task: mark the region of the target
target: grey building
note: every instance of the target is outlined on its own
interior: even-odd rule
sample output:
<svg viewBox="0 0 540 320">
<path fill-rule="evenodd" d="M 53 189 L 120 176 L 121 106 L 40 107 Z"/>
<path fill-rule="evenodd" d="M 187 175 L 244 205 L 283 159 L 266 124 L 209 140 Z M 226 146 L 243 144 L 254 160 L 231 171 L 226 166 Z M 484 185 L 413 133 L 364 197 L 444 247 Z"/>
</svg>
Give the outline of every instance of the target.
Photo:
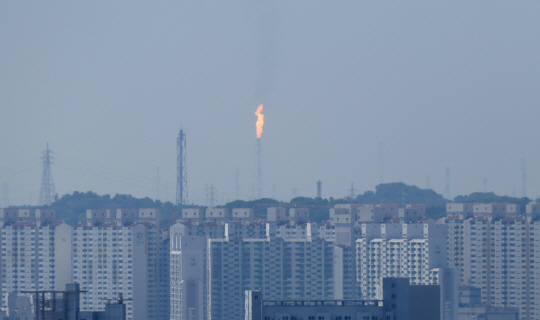
<svg viewBox="0 0 540 320">
<path fill-rule="evenodd" d="M 382 320 L 441 320 L 441 311 L 443 307 L 441 303 L 442 285 L 410 285 L 408 278 L 383 278 L 383 300 L 354 300 L 324 299 L 306 300 L 302 299 L 280 300 L 264 299 L 262 291 L 245 291 L 245 320 L 371 320 L 375 319 Z"/>
</svg>

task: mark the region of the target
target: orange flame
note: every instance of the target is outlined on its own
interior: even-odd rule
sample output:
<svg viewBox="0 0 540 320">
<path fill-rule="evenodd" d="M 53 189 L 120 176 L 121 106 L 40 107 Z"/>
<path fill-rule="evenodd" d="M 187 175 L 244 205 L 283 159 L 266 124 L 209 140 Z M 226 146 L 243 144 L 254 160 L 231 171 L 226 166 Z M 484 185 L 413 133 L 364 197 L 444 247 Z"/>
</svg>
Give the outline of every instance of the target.
<svg viewBox="0 0 540 320">
<path fill-rule="evenodd" d="M 261 138 L 261 135 L 263 131 L 264 120 L 264 116 L 261 112 L 263 111 L 263 104 L 261 104 L 257 109 L 255 113 L 255 116 L 256 114 L 258 118 L 256 122 L 257 138 Z"/>
</svg>

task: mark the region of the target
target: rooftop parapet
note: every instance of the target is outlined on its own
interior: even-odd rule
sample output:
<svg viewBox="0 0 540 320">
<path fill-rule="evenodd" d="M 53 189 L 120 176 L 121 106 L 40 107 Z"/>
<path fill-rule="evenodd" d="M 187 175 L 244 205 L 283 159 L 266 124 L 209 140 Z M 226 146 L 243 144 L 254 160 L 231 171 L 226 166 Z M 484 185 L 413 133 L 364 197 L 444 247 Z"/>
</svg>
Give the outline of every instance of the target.
<svg viewBox="0 0 540 320">
<path fill-rule="evenodd" d="M 286 208 L 282 207 L 269 207 L 267 210 L 267 218 L 268 222 L 278 222 L 286 220 L 287 217 L 286 212 Z"/>
<path fill-rule="evenodd" d="M 473 213 L 475 216 L 479 216 L 495 218 L 502 218 L 507 217 L 518 216 L 520 212 L 520 207 L 518 204 L 504 203 L 473 203 Z"/>
<path fill-rule="evenodd" d="M 138 214 L 136 209 L 117 209 L 116 212 L 116 221 L 121 224 L 123 225 L 127 225 L 137 221 L 138 217 Z"/>
<path fill-rule="evenodd" d="M 530 203 L 526 205 L 526 216 L 532 220 L 540 220 L 540 202 L 530 202 Z"/>
<path fill-rule="evenodd" d="M 289 211 L 289 216 L 291 225 L 296 224 L 296 225 L 304 223 L 309 221 L 310 216 L 309 215 L 309 209 L 307 208 L 290 208 Z"/>
<path fill-rule="evenodd" d="M 424 204 L 408 204 L 407 203 L 406 208 L 400 208 L 399 211 L 399 217 L 402 222 L 407 223 L 411 223 L 416 222 L 424 218 L 425 217 L 426 207 Z"/>
<path fill-rule="evenodd" d="M 254 218 L 254 210 L 251 208 L 234 208 L 231 213 L 231 221 L 236 222 L 249 223 L 253 222 Z"/>
<path fill-rule="evenodd" d="M 182 209 L 182 214 L 181 221 L 185 222 L 198 223 L 200 224 L 204 221 L 205 213 L 203 209 L 201 208 L 188 208 L 186 209 Z"/>
<path fill-rule="evenodd" d="M 226 222 L 230 220 L 230 213 L 228 209 L 224 208 L 207 208 L 206 211 L 206 221 L 211 222 Z"/>
<path fill-rule="evenodd" d="M 86 212 L 86 217 L 87 223 L 88 223 L 92 225 L 97 225 L 102 224 L 108 222 L 112 222 L 114 219 L 114 215 L 111 209 L 87 209 Z"/>
<path fill-rule="evenodd" d="M 159 225 L 160 218 L 160 210 L 156 208 L 140 208 L 138 213 L 139 217 L 139 220 L 145 222 L 149 222 L 156 225 Z"/>
</svg>

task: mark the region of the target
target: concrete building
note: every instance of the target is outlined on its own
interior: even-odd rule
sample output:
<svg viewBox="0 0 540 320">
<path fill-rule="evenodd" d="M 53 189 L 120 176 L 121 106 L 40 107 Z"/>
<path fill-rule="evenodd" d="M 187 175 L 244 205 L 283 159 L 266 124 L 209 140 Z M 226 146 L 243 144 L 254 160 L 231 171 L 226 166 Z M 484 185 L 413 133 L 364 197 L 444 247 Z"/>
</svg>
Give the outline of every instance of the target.
<svg viewBox="0 0 540 320">
<path fill-rule="evenodd" d="M 382 280 L 384 292 L 381 300 L 352 300 L 330 299 L 298 299 L 286 300 L 280 299 L 276 300 L 263 297 L 263 292 L 259 290 L 249 290 L 245 292 L 245 308 L 246 320 L 332 320 L 383 319 L 402 320 L 429 320 L 450 319 L 446 317 L 441 317 L 442 307 L 440 297 L 442 289 L 440 285 L 418 286 L 411 286 L 407 278 L 385 278 Z"/>
<path fill-rule="evenodd" d="M 438 284 L 443 275 L 441 270 L 446 266 L 446 238 L 447 226 L 423 220 L 424 207 L 419 205 L 408 206 L 401 216 L 410 223 L 400 223 L 398 205 L 379 205 L 373 208 L 374 217 L 369 222 L 359 223 L 359 210 L 366 210 L 366 205 L 338 205 L 330 210 L 331 221 L 318 224 L 309 221 L 309 209 L 291 208 L 288 212 L 282 207 L 268 208 L 268 221 L 253 221 L 253 210 L 239 208 L 231 210 L 229 221 L 225 219 L 208 221 L 209 213 L 221 212 L 210 208 L 205 212 L 206 218 L 201 218 L 201 211 L 183 214 L 183 218 L 170 228 L 171 240 L 171 319 L 241 319 L 245 317 L 242 301 L 245 290 L 261 289 L 264 293 L 264 299 L 357 299 L 361 298 L 378 299 L 382 296 L 382 276 L 411 277 L 411 284 L 426 285 Z M 385 253 L 379 262 L 366 259 L 372 254 L 382 256 L 374 251 L 376 243 Z M 372 220 L 381 220 L 387 223 L 377 223 Z M 443 309 L 454 314 L 458 313 L 451 310 Z M 229 216 L 224 210 L 222 216 Z M 402 258 L 396 260 L 396 254 Z"/>
<path fill-rule="evenodd" d="M 335 243 L 319 238 L 309 240 L 285 240 L 281 238 L 265 239 L 212 239 L 208 241 L 208 318 L 213 320 L 222 319 L 244 319 L 243 297 L 245 290 L 264 289 L 265 298 L 272 299 L 332 299 L 336 293 L 335 268 L 338 258 L 334 257 Z"/>
<path fill-rule="evenodd" d="M 540 241 L 539 218 L 540 207 L 538 203 L 532 203 L 527 206 L 526 215 L 520 214 L 519 204 L 495 203 L 487 204 L 481 203 L 469 204 L 453 203 L 447 205 L 447 217 L 440 221 L 449 227 L 449 237 L 447 242 L 449 266 L 456 267 L 460 274 L 460 284 L 480 289 L 481 303 L 496 308 L 518 308 L 521 319 L 540 319 L 540 297 L 538 287 L 538 280 L 540 276 L 540 252 L 536 248 Z"/>
<path fill-rule="evenodd" d="M 8 295 L 13 294 L 20 295 L 19 291 L 28 290 L 55 290 L 63 287 L 68 283 L 72 282 L 71 232 L 72 228 L 64 222 L 55 222 L 55 211 L 51 209 L 0 209 L 0 226 L 2 235 L 0 244 L 2 259 L 0 266 L 1 278 L 1 289 L 2 307 L 6 308 L 8 304 Z"/>
<path fill-rule="evenodd" d="M 268 221 L 253 221 L 253 210 L 237 208 L 231 211 L 230 222 L 207 221 L 209 209 L 205 220 L 182 220 L 171 227 L 171 319 L 225 319 L 244 318 L 243 297 L 245 288 L 265 288 L 269 297 L 310 297 L 333 298 L 337 290 L 339 295 L 348 297 L 355 294 L 354 250 L 345 246 L 335 246 L 335 242 L 319 237 L 317 224 L 308 222 L 310 210 L 299 208 L 289 209 L 289 217 L 284 207 L 268 208 Z M 338 285 L 334 284 L 334 275 L 338 276 Z M 334 253 L 340 257 L 334 257 Z"/>
<path fill-rule="evenodd" d="M 66 320 L 126 320 L 126 307 L 121 295 L 116 299 L 111 299 L 106 303 L 104 311 L 80 311 L 80 296 L 85 293 L 80 288 L 78 284 L 65 284 L 65 290 L 33 290 L 24 293 L 31 297 L 11 297 L 13 301 L 9 302 L 17 305 L 22 308 L 19 313 L 19 309 L 11 314 L 2 316 L 2 320 L 33 320 L 37 319 Z M 35 305 L 31 306 L 30 301 Z"/>
<path fill-rule="evenodd" d="M 512 307 L 493 307 L 481 303 L 481 291 L 479 288 L 463 286 L 459 288 L 459 320 L 475 320 L 480 319 L 515 320 L 519 320 L 519 313 L 518 308 Z"/>
<path fill-rule="evenodd" d="M 433 274 L 435 268 L 445 268 L 447 264 L 446 251 L 447 227 L 442 225 L 431 222 L 410 224 L 398 223 L 385 223 L 381 224 L 367 223 L 361 225 L 361 238 L 356 241 L 356 263 L 358 290 L 358 296 L 363 299 L 380 299 L 382 295 L 382 286 L 381 279 L 385 277 L 403 277 L 410 278 L 411 284 L 418 285 L 424 285 L 437 284 Z"/>
<path fill-rule="evenodd" d="M 168 278 L 169 267 L 167 258 L 159 255 L 169 250 L 168 235 L 159 229 L 160 214 L 158 209 L 134 209 L 100 210 L 87 210 L 87 222 L 79 224 L 73 228 L 73 281 L 80 284 L 82 290 L 89 291 L 81 297 L 81 311 L 101 310 L 105 309 L 105 301 L 121 294 L 128 300 L 126 313 L 128 320 L 147 319 L 169 319 L 168 308 L 164 308 L 163 301 L 168 301 L 170 292 Z"/>
</svg>

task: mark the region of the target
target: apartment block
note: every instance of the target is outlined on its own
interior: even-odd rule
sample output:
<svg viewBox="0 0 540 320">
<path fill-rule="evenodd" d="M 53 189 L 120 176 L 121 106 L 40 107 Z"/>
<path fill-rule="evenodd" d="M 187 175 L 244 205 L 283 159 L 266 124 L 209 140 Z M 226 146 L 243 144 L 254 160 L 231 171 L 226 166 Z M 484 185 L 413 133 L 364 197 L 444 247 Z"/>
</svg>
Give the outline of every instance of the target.
<svg viewBox="0 0 540 320">
<path fill-rule="evenodd" d="M 281 238 L 265 239 L 235 239 L 212 239 L 208 241 L 208 305 L 209 319 L 244 319 L 244 311 L 243 298 L 245 290 L 263 289 L 265 296 L 269 299 L 332 299 L 335 294 L 335 272 L 334 265 L 337 259 L 334 257 L 335 243 L 320 238 L 309 240 L 285 240 Z"/>
<path fill-rule="evenodd" d="M 19 291 L 28 290 L 59 290 L 72 281 L 71 232 L 72 228 L 64 222 L 55 222 L 55 211 L 51 209 L 13 209 L 0 209 L 0 226 L 2 235 L 0 244 L 2 259 L 0 268 L 1 274 L 1 294 L 3 307 L 8 307 L 8 295 L 13 294 L 22 295 Z"/>
<path fill-rule="evenodd" d="M 121 292 L 126 299 L 126 314 L 128 320 L 147 319 L 169 319 L 168 308 L 164 308 L 162 300 L 168 301 L 170 291 L 168 285 L 168 259 L 160 255 L 169 250 L 168 235 L 159 229 L 160 214 L 158 209 L 120 209 L 116 210 L 102 209 L 87 210 L 87 222 L 79 224 L 73 228 L 73 281 L 80 284 L 81 289 L 89 291 L 81 297 L 81 303 L 80 307 L 82 311 L 103 310 L 107 299 L 115 298 Z"/>
<path fill-rule="evenodd" d="M 358 289 L 358 296 L 363 299 L 380 299 L 382 295 L 382 286 L 381 279 L 385 277 L 402 277 L 409 278 L 412 285 L 428 285 L 437 283 L 434 278 L 434 269 L 447 267 L 446 250 L 446 240 L 448 232 L 448 227 L 430 221 L 429 223 L 406 224 L 402 223 L 367 223 L 361 224 L 361 238 L 356 240 L 356 266 Z"/>
<path fill-rule="evenodd" d="M 540 265 L 540 254 L 536 248 L 540 242 L 536 242 L 540 217 L 540 205 L 535 202 L 527 205 L 525 215 L 521 214 L 519 205 L 506 203 L 476 203 L 472 204 L 458 203 L 447 204 L 447 217 L 440 221 L 449 226 L 449 237 L 447 243 L 448 253 L 448 264 L 457 268 L 460 274 L 460 284 L 480 289 L 481 303 L 495 307 L 503 307 L 518 308 L 521 319 L 540 319 L 540 298 L 537 287 Z"/>
</svg>

